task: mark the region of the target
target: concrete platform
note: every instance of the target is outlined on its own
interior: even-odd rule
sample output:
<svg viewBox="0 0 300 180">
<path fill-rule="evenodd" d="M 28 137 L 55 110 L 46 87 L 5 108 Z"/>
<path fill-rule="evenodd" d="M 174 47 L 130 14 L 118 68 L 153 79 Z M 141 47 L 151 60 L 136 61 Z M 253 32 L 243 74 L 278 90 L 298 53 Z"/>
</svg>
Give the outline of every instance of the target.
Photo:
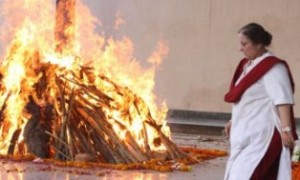
<svg viewBox="0 0 300 180">
<path fill-rule="evenodd" d="M 75 179 L 86 180 L 102 179 L 107 180 L 113 179 L 114 180 L 141 180 L 145 179 L 148 180 L 152 179 L 187 180 L 208 180 L 218 180 L 223 179 L 227 157 L 223 157 L 207 161 L 193 166 L 193 170 L 190 172 L 185 172 L 177 171 L 165 173 L 157 172 L 158 171 L 140 170 L 121 171 L 106 169 L 91 169 L 63 168 L 31 162 L 20 163 L 5 161 L 0 161 L 0 180 L 50 180 L 62 179 L 63 180 L 71 180 Z M 220 136 L 211 136 L 196 134 L 187 134 L 173 133 L 172 137 L 175 143 L 181 146 L 191 146 L 201 148 L 206 148 L 228 150 L 228 140 Z"/>
</svg>

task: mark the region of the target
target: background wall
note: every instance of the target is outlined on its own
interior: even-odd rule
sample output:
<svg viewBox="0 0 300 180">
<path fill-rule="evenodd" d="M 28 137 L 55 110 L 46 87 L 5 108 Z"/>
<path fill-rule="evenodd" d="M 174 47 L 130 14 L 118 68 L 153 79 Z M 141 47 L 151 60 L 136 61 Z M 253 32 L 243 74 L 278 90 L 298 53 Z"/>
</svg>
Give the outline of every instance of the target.
<svg viewBox="0 0 300 180">
<path fill-rule="evenodd" d="M 242 0 L 189 0 L 185 1 L 179 0 L 154 0 L 150 1 L 140 0 L 112 0 L 108 1 L 102 0 L 83 0 L 91 9 L 93 14 L 100 18 L 106 33 L 117 36 L 125 34 L 131 38 L 135 45 L 136 57 L 142 60 L 151 53 L 160 38 L 166 39 L 170 49 L 168 57 L 164 60 L 157 74 L 156 81 L 156 92 L 160 98 L 166 98 L 169 108 L 201 111 L 224 112 L 230 112 L 231 105 L 223 102 L 223 96 L 228 89 L 231 77 L 238 62 L 243 56 L 239 49 L 237 32 L 241 27 L 250 22 L 257 22 L 263 25 L 273 36 L 273 41 L 270 49 L 279 57 L 288 61 L 296 83 L 296 92 L 295 97 L 296 103 L 300 103 L 300 93 L 299 89 L 300 79 L 300 26 L 299 22 L 300 16 L 300 0 L 254 0 L 250 1 Z M 127 22 L 117 31 L 113 29 L 117 13 Z M 296 104 L 296 117 L 300 116 L 300 106 Z"/>
</svg>

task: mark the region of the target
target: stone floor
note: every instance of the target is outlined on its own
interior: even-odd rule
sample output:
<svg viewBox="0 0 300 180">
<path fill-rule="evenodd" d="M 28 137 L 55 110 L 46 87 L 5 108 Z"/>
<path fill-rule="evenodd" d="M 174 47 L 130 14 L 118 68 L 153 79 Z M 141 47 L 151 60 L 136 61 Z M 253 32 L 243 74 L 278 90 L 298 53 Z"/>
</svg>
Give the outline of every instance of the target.
<svg viewBox="0 0 300 180">
<path fill-rule="evenodd" d="M 193 166 L 193 170 L 190 172 L 186 172 L 176 171 L 167 173 L 145 170 L 139 170 L 121 171 L 106 169 L 88 169 L 90 170 L 71 168 L 61 168 L 32 162 L 28 163 L 19 163 L 4 161 L 0 161 L 0 180 L 46 180 L 53 180 L 57 179 L 68 180 L 78 179 L 83 180 L 91 180 L 98 179 L 111 180 L 109 179 L 118 180 L 150 180 L 154 179 L 187 180 L 202 180 L 200 179 L 218 180 L 223 179 L 227 157 L 221 157 L 198 164 Z M 191 146 L 201 148 L 205 148 L 227 150 L 228 148 L 228 140 L 220 136 L 214 136 L 190 134 L 173 134 L 172 137 L 176 144 L 180 146 Z"/>
</svg>

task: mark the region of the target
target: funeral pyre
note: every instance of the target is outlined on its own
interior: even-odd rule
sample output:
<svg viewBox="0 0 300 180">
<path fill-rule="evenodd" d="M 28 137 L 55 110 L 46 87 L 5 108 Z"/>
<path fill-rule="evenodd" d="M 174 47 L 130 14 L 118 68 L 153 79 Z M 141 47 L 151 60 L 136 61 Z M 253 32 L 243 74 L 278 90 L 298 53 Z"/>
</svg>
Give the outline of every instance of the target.
<svg viewBox="0 0 300 180">
<path fill-rule="evenodd" d="M 155 69 L 167 52 L 167 47 L 162 43 L 158 43 L 157 48 L 147 60 L 153 65 L 147 69 L 141 68 L 138 62 L 133 56 L 133 45 L 129 38 L 125 37 L 119 40 L 105 37 L 95 33 L 97 25 L 101 24 L 80 1 L 70 0 L 44 1 L 36 0 L 14 1 L 5 0 L 1 5 L 1 41 L 2 51 L 0 73 L 0 129 L 0 154 L 5 155 L 12 155 L 25 156 L 30 153 L 38 157 L 72 161 L 79 154 L 88 154 L 93 161 L 109 163 L 130 163 L 143 162 L 159 156 L 171 159 L 181 158 L 187 156 L 170 140 L 170 132 L 165 120 L 167 109 L 164 103 L 158 104 L 153 92 Z M 118 16 L 116 22 L 121 22 Z"/>
</svg>

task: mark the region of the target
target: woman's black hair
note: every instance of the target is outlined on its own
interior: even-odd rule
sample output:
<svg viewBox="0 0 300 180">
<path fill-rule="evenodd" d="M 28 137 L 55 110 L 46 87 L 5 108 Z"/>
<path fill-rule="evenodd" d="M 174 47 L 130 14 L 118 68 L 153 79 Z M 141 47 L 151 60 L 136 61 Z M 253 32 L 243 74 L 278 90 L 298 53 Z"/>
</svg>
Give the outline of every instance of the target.
<svg viewBox="0 0 300 180">
<path fill-rule="evenodd" d="M 269 46 L 271 43 L 272 39 L 272 35 L 268 32 L 260 25 L 256 23 L 250 23 L 240 29 L 238 32 L 241 33 L 246 36 L 255 44 L 261 44 L 265 46 Z"/>
</svg>

